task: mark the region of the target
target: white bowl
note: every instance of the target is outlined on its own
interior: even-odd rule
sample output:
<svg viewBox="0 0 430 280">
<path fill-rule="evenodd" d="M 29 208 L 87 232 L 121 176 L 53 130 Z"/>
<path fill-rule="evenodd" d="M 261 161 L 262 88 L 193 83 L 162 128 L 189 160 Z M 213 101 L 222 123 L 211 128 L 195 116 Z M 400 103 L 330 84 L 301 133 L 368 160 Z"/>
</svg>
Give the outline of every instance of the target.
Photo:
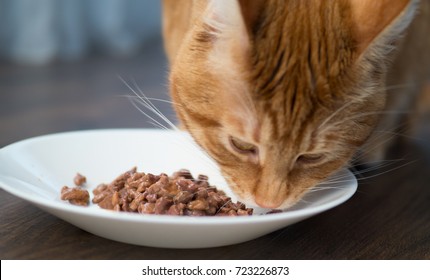
<svg viewBox="0 0 430 280">
<path fill-rule="evenodd" d="M 225 191 L 236 200 L 235 196 L 229 191 L 227 185 L 216 166 L 192 141 L 188 134 L 181 132 L 145 129 L 110 129 L 69 132 L 37 137 L 21 141 L 0 149 L 0 185 L 3 189 L 72 224 L 96 235 L 122 242 L 139 245 L 170 248 L 201 248 L 228 245 L 243 242 L 262 236 L 337 206 L 351 197 L 356 192 L 357 180 L 346 168 L 335 176 L 342 179 L 332 183 L 326 182 L 323 190 L 312 192 L 305 196 L 302 202 L 286 212 L 267 215 L 260 215 L 266 210 L 255 208 L 254 216 L 226 217 L 187 217 L 152 215 L 145 215 L 133 213 L 121 213 L 102 209 L 95 205 L 87 207 L 75 206 L 59 199 L 61 187 L 65 185 L 73 186 L 73 178 L 78 171 L 87 177 L 87 183 L 89 191 L 102 182 L 108 183 L 121 173 L 135 166 L 141 171 L 157 174 L 162 172 L 170 174 L 181 168 L 186 168 L 192 171 L 193 175 L 208 174 L 210 183 Z"/>
</svg>

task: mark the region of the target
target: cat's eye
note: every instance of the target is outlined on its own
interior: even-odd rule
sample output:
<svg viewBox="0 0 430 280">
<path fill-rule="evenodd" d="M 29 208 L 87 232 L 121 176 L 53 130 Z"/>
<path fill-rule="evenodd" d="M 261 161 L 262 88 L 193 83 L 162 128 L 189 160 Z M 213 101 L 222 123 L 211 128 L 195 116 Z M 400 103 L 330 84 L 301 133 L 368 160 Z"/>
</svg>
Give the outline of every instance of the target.
<svg viewBox="0 0 430 280">
<path fill-rule="evenodd" d="M 298 157 L 296 161 L 297 163 L 304 164 L 315 164 L 321 162 L 324 158 L 324 154 L 320 153 L 321 154 L 303 154 Z"/>
<path fill-rule="evenodd" d="M 229 139 L 230 144 L 235 151 L 239 153 L 246 154 L 257 154 L 258 150 L 258 148 L 254 145 L 250 143 L 245 142 L 237 138 L 230 136 Z"/>
</svg>

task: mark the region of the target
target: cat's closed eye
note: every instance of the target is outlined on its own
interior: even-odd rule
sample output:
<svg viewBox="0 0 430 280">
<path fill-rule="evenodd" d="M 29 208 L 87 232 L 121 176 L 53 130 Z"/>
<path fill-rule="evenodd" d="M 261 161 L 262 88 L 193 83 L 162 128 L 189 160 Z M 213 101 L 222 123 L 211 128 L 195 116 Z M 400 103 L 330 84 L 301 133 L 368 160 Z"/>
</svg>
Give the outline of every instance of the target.
<svg viewBox="0 0 430 280">
<path fill-rule="evenodd" d="M 232 136 L 229 137 L 229 142 L 234 151 L 241 154 L 256 155 L 258 154 L 258 149 L 256 145 L 249 143 L 248 143 L 237 138 Z"/>
<path fill-rule="evenodd" d="M 310 154 L 303 154 L 299 156 L 298 157 L 296 160 L 296 164 L 305 165 L 312 165 L 320 163 L 325 159 L 325 155 L 322 153 L 318 153 L 314 154 L 308 153 Z"/>
</svg>

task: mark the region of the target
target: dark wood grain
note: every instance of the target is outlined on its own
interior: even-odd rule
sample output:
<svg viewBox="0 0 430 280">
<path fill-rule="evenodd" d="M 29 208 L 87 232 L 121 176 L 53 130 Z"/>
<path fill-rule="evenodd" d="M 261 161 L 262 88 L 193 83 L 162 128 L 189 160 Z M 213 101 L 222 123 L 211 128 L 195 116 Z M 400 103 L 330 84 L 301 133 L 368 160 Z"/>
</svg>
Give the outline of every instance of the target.
<svg viewBox="0 0 430 280">
<path fill-rule="evenodd" d="M 377 170 L 360 179 L 358 192 L 346 203 L 322 214 L 257 239 L 237 245 L 206 249 L 184 250 L 163 249 L 129 245 L 95 236 L 40 210 L 31 204 L 0 190 L 0 259 L 226 259 L 430 259 L 430 163 L 425 156 L 424 149 L 417 145 L 407 143 L 402 150 L 394 149 L 397 157 L 409 156 L 386 170 Z M 42 67 L 27 67 L 0 63 L 0 147 L 28 137 L 61 131 L 113 127 L 149 127 L 147 121 L 123 96 L 131 93 L 116 76 L 120 75 L 130 82 L 133 77 L 148 96 L 166 97 L 165 82 L 166 68 L 160 42 L 142 50 L 142 55 L 131 59 L 115 59 L 95 58 L 83 62 L 58 64 Z M 162 111 L 171 116 L 173 112 L 168 104 L 158 104 Z"/>
</svg>

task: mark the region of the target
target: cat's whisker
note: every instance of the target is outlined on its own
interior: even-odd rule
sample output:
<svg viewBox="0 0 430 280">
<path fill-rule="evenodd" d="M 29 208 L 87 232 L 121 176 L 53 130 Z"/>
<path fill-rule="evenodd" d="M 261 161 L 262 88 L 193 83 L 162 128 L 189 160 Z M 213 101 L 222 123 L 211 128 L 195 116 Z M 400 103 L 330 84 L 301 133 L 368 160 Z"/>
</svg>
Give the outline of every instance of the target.
<svg viewBox="0 0 430 280">
<path fill-rule="evenodd" d="M 310 189 L 309 188 L 309 192 L 317 190 L 335 189 L 341 189 L 344 187 L 340 186 L 323 186 L 319 184 L 320 185 L 315 186 Z"/>
<path fill-rule="evenodd" d="M 315 192 L 328 190 L 333 189 L 339 190 L 340 189 L 344 189 L 341 187 L 313 187 L 315 188 L 311 188 L 307 193 L 311 193 Z"/>
<path fill-rule="evenodd" d="M 384 111 L 379 111 L 360 113 L 354 114 L 343 119 L 338 121 L 334 122 L 331 123 L 326 120 L 320 125 L 318 126 L 319 132 L 320 134 L 324 134 L 328 131 L 334 130 L 338 130 L 339 126 L 343 126 L 346 122 L 350 121 L 352 122 L 360 118 L 376 115 L 392 115 L 405 114 L 409 114 L 412 112 L 408 111 L 392 111 L 382 110 Z"/>
<path fill-rule="evenodd" d="M 166 103 L 171 104 L 177 106 L 181 106 L 181 104 L 172 101 L 167 99 L 156 98 L 150 97 L 145 96 L 145 99 L 152 101 L 154 101 Z M 120 95 L 121 97 L 132 98 L 139 98 L 140 100 L 140 96 L 132 95 Z"/>
<path fill-rule="evenodd" d="M 402 89 L 407 88 L 411 88 L 415 86 L 415 84 L 409 83 L 405 83 L 407 84 L 402 84 L 386 86 L 385 89 L 387 92 L 391 90 Z"/>
<path fill-rule="evenodd" d="M 404 161 L 404 159 L 396 159 L 394 160 L 388 160 L 376 162 L 367 163 L 363 163 L 356 165 L 351 166 L 350 168 L 354 168 L 359 165 L 368 165 L 370 166 L 366 168 L 361 170 L 356 170 L 352 172 L 355 176 L 361 175 L 383 168 L 396 164 L 400 162 Z"/>
<path fill-rule="evenodd" d="M 162 102 L 170 104 L 177 106 L 182 106 L 182 105 L 176 102 L 174 102 L 170 100 L 163 99 L 157 98 L 153 98 L 147 97 L 146 99 L 148 100 Z"/>
<path fill-rule="evenodd" d="M 299 201 L 297 203 L 311 204 L 312 202 L 307 200 L 303 198 L 299 199 Z"/>
<path fill-rule="evenodd" d="M 157 128 L 165 130 L 169 130 L 169 129 L 154 122 L 150 121 L 147 122 Z"/>
<path fill-rule="evenodd" d="M 384 134 L 389 134 L 393 136 L 394 137 L 401 137 L 412 140 L 419 141 L 423 140 L 422 138 L 416 137 L 409 135 L 406 131 L 405 133 L 392 131 L 386 130 L 376 130 L 375 133 Z"/>
<path fill-rule="evenodd" d="M 137 105 L 139 104 L 143 106 L 156 115 L 165 121 L 165 118 L 163 114 L 156 109 L 152 108 L 145 99 L 143 94 L 142 92 L 140 96 L 135 89 L 128 84 L 122 77 L 119 77 L 122 82 L 136 95 L 137 99 L 135 98 L 129 98 L 129 99 L 133 106 L 137 109 L 144 115 L 152 121 L 156 123 L 160 126 L 165 127 L 165 126 L 160 123 L 160 122 L 156 120 L 151 116 L 143 110 Z M 171 128 L 175 128 L 174 126 Z M 166 123 L 169 124 L 169 122 Z"/>
<path fill-rule="evenodd" d="M 390 134 L 388 138 L 387 135 L 388 133 L 381 133 L 377 134 L 374 134 L 367 142 L 363 144 L 360 150 L 360 154 L 356 155 L 354 158 L 355 161 L 361 161 L 361 159 L 365 158 L 365 157 L 394 139 L 396 137 L 394 134 Z M 401 124 L 396 127 L 392 128 L 393 131 L 399 130 L 406 125 L 402 124 Z"/>
<path fill-rule="evenodd" d="M 144 115 L 151 120 L 150 124 L 158 124 L 155 126 L 165 129 L 169 129 L 166 127 L 142 110 L 142 108 L 137 104 L 139 104 L 145 107 L 146 108 L 148 108 L 147 104 L 143 101 L 137 96 L 125 96 L 123 97 L 127 97 L 132 105 Z"/>
<path fill-rule="evenodd" d="M 353 175 L 357 176 L 361 175 L 363 177 L 365 173 L 368 173 L 379 169 L 388 167 L 398 163 L 404 161 L 404 159 L 397 159 L 395 160 L 388 160 L 382 161 L 376 164 L 374 164 L 367 168 L 360 171 L 352 171 Z M 334 175 L 336 176 L 329 177 L 329 179 L 318 184 L 316 187 L 322 186 L 323 188 L 325 185 L 340 184 L 345 183 L 351 181 L 349 180 L 344 180 L 350 176 L 348 175 Z M 357 180 L 361 181 L 361 178 L 357 178 Z M 353 169 L 354 166 L 349 167 Z"/>
<path fill-rule="evenodd" d="M 371 175 L 362 175 L 364 174 L 359 172 L 355 174 L 353 175 L 356 175 L 356 180 L 359 182 L 364 181 L 371 178 L 379 176 L 406 166 L 413 162 L 408 162 L 406 163 L 401 165 L 390 169 L 380 173 Z M 332 180 L 319 183 L 317 186 L 321 186 L 321 188 L 324 188 L 324 185 L 342 184 L 350 182 L 350 180 L 344 179 L 346 180 L 342 180 L 342 178 L 338 178 L 337 180 Z M 385 165 L 384 168 L 388 167 L 390 165 Z M 374 170 L 379 169 L 383 167 L 377 167 L 379 168 L 374 168 L 376 169 Z M 358 177 L 358 175 L 362 176 L 363 177 Z M 339 187 L 340 189 L 343 187 Z"/>
<path fill-rule="evenodd" d="M 133 79 L 133 84 L 137 89 L 137 91 L 128 83 L 121 77 L 119 77 L 122 82 L 130 89 L 135 96 L 130 96 L 128 97 L 133 106 L 138 110 L 146 117 L 151 121 L 148 122 L 156 127 L 166 130 L 170 130 L 179 131 L 181 130 L 175 126 L 150 100 L 142 91 L 138 86 L 136 82 Z M 191 153 L 195 154 L 193 151 L 197 149 L 203 152 L 201 154 L 197 154 L 202 160 L 203 164 L 211 170 L 218 170 L 218 166 L 214 163 L 203 149 L 193 141 L 186 138 L 185 135 L 178 133 L 179 138 L 177 137 L 169 139 L 174 141 L 184 149 L 187 150 Z M 167 126 L 158 121 L 152 116 L 147 113 L 144 109 L 148 110 L 167 124 Z M 152 98 L 155 100 L 165 102 L 169 102 L 166 100 Z"/>
<path fill-rule="evenodd" d="M 374 131 L 373 135 L 363 144 L 361 148 L 362 152 L 367 152 L 372 151 L 382 145 L 391 140 L 394 138 L 393 132 L 396 131 L 396 133 L 400 133 L 405 132 L 406 125 L 405 123 L 401 123 L 396 126 L 390 127 L 385 130 L 380 130 Z M 385 141 L 381 141 L 382 138 L 385 138 Z M 385 137 L 388 135 L 386 134 L 390 134 L 390 137 Z M 392 132 L 388 133 L 388 131 Z"/>
<path fill-rule="evenodd" d="M 356 100 L 352 100 L 346 103 L 338 109 L 335 111 L 319 125 L 316 130 L 318 131 L 320 129 L 324 127 L 328 123 L 338 114 L 343 110 L 352 105 L 355 101 Z"/>
<path fill-rule="evenodd" d="M 223 207 L 224 208 L 230 201 L 231 203 L 231 199 L 229 199 L 229 200 L 225 202 L 222 206 L 220 206 L 215 215 L 219 213 Z"/>
<path fill-rule="evenodd" d="M 368 179 L 383 175 L 390 172 L 400 169 L 410 164 L 414 164 L 417 160 L 409 161 L 411 160 L 401 159 L 397 159 L 395 160 L 390 160 L 382 161 L 376 165 L 365 169 L 362 171 L 358 171 L 354 172 L 356 176 L 361 176 L 356 178 L 358 182 L 362 181 L 369 180 Z M 385 169 L 393 165 L 397 165 L 389 169 L 378 173 L 377 174 L 367 175 L 365 174 L 380 169 Z M 397 164 L 401 162 L 406 162 L 403 164 L 398 165 Z"/>
<path fill-rule="evenodd" d="M 349 177 L 344 177 L 342 178 L 337 178 L 335 181 L 334 179 L 329 181 L 325 181 L 318 183 L 317 187 L 318 186 L 323 186 L 328 185 L 330 186 L 336 184 L 341 184 L 346 183 L 351 181 L 350 179 L 346 179 Z"/>
<path fill-rule="evenodd" d="M 162 114 L 160 110 L 155 106 L 151 102 L 146 96 L 137 84 L 135 80 L 133 80 L 134 85 L 140 93 L 141 99 L 143 101 L 148 105 L 148 109 L 149 109 L 162 119 L 164 121 L 173 129 L 177 131 L 180 130 L 163 114 Z"/>
<path fill-rule="evenodd" d="M 405 167 L 411 164 L 413 164 L 417 162 L 419 160 L 413 160 L 398 166 L 382 172 L 377 174 L 372 175 L 361 178 L 357 178 L 358 181 L 362 181 L 366 180 L 383 175 Z"/>
<path fill-rule="evenodd" d="M 168 128 L 160 123 L 160 122 L 156 120 L 139 107 L 137 104 L 141 104 L 142 105 L 146 108 L 148 108 L 145 104 L 145 103 L 140 100 L 130 99 L 133 106 L 138 110 L 145 116 L 150 119 L 152 124 L 157 124 L 157 126 L 162 128 L 166 130 L 169 130 L 169 128 Z"/>
<path fill-rule="evenodd" d="M 395 160 L 391 160 L 376 162 L 372 162 L 367 165 L 370 166 L 361 170 L 355 170 L 351 172 L 356 176 L 363 177 L 367 175 L 364 175 L 384 168 L 385 168 L 404 162 L 404 159 L 399 159 Z M 353 168 L 355 168 L 355 166 L 350 167 Z"/>
<path fill-rule="evenodd" d="M 324 129 L 320 132 L 324 132 L 332 128 L 336 128 L 337 125 L 340 125 L 345 123 L 345 122 L 354 120 L 359 118 L 376 115 L 392 115 L 405 114 L 409 114 L 412 112 L 410 111 L 389 111 L 385 110 L 383 111 L 378 111 L 361 113 L 355 114 L 341 120 L 337 122 L 329 123 L 330 119 L 326 119 L 320 126 L 319 124 L 319 128 L 321 128 L 326 125 L 326 129 Z"/>
<path fill-rule="evenodd" d="M 141 109 L 138 105 L 138 104 L 143 106 L 162 120 L 168 125 L 170 126 L 170 129 L 176 130 L 180 130 L 163 114 L 150 102 L 148 97 L 144 94 L 136 84 L 135 85 L 139 93 L 120 77 L 120 78 L 123 82 L 135 95 L 128 98 L 134 106 L 147 117 L 157 124 L 161 127 L 167 129 L 169 129 L 167 127 L 163 125 Z"/>
</svg>

